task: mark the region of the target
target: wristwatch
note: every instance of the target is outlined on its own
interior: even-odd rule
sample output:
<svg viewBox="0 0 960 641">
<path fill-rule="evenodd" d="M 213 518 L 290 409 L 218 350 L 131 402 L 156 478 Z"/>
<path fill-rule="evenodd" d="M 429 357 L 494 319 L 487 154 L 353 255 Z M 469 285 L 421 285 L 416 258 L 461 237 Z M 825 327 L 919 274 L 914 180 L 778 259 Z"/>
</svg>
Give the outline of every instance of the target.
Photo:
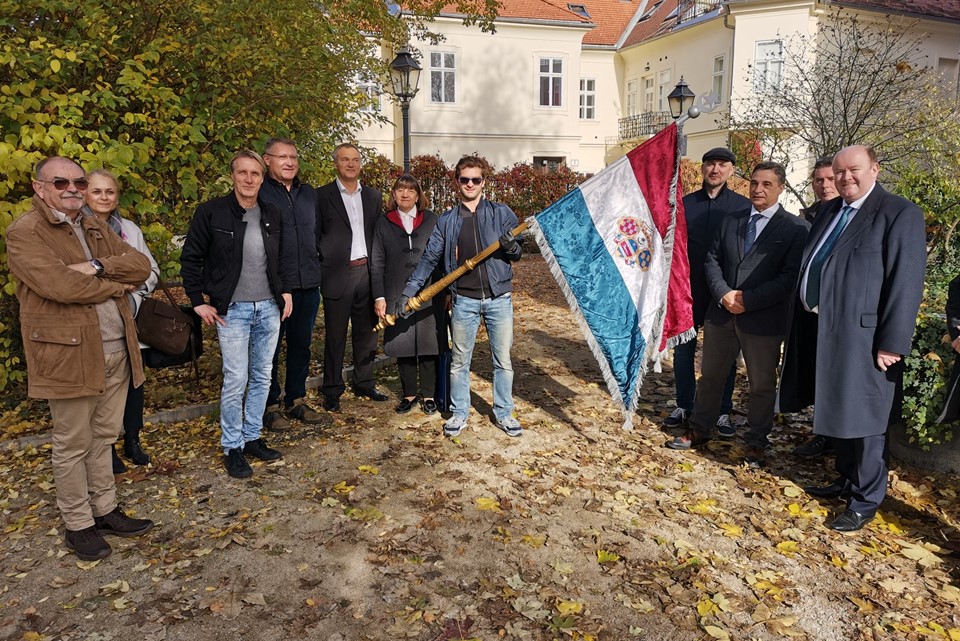
<svg viewBox="0 0 960 641">
<path fill-rule="evenodd" d="M 90 264 L 95 268 L 97 277 L 102 277 L 104 273 L 104 266 L 100 261 L 96 259 L 90 260 Z"/>
</svg>

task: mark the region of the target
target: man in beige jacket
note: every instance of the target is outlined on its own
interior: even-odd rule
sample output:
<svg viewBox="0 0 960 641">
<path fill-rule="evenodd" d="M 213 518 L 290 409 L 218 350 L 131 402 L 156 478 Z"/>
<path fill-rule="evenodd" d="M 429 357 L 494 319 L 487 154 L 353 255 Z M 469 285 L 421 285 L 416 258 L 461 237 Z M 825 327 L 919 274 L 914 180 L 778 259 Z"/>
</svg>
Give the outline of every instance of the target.
<svg viewBox="0 0 960 641">
<path fill-rule="evenodd" d="M 140 386 L 144 379 L 132 310 L 126 293 L 132 291 L 150 275 L 149 259 L 126 243 L 97 218 L 80 214 L 87 182 L 82 168 L 69 158 L 50 157 L 37 164 L 34 182 L 33 208 L 7 228 L 8 267 L 18 281 L 17 291 L 30 397 L 48 399 L 52 417 L 52 460 L 58 507 L 66 526 L 65 545 L 84 561 L 104 558 L 112 552 L 102 535 L 139 536 L 154 526 L 150 520 L 129 518 L 117 505 L 110 451 L 121 429 L 123 411 L 129 380 Z"/>
</svg>

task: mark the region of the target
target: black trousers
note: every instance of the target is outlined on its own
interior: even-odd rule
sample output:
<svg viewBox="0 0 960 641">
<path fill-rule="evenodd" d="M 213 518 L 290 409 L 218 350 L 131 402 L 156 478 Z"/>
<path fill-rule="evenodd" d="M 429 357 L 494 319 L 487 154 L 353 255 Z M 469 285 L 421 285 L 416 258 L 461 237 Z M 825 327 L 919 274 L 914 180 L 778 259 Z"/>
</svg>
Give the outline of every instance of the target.
<svg viewBox="0 0 960 641">
<path fill-rule="evenodd" d="M 338 397 L 346 390 L 342 374 L 346 344 L 348 323 L 351 327 L 354 372 L 353 383 L 356 388 L 368 389 L 374 386 L 373 367 L 377 346 L 378 336 L 373 330 L 375 323 L 368 268 L 366 264 L 347 268 L 343 295 L 335 300 L 324 297 L 323 306 L 325 330 L 323 384 L 322 391 L 325 396 Z"/>
<path fill-rule="evenodd" d="M 428 356 L 397 357 L 397 364 L 400 377 L 403 397 L 410 397 L 419 395 L 423 398 L 434 398 L 436 386 L 436 378 L 438 355 Z M 419 372 L 419 391 L 417 385 L 418 379 Z"/>
<path fill-rule="evenodd" d="M 849 484 L 851 493 L 847 508 L 862 514 L 875 514 L 885 496 L 888 483 L 888 470 L 889 454 L 887 433 L 850 439 L 832 438 L 836 455 L 835 464 L 838 474 Z M 905 365 L 902 359 L 890 368 L 895 374 L 897 379 L 893 402 L 888 420 L 888 426 L 902 421 L 903 387 L 903 374 Z"/>
</svg>

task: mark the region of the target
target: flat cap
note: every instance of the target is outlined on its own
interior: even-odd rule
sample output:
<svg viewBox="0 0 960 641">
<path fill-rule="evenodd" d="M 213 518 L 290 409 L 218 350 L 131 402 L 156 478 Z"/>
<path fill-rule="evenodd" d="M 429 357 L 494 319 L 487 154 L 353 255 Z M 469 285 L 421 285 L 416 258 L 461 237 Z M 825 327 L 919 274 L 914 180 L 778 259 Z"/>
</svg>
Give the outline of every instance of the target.
<svg viewBox="0 0 960 641">
<path fill-rule="evenodd" d="M 736 164 L 736 157 L 734 153 L 725 147 L 718 147 L 710 150 L 705 153 L 702 158 L 702 161 L 713 160 L 721 160 L 730 162 Z"/>
</svg>

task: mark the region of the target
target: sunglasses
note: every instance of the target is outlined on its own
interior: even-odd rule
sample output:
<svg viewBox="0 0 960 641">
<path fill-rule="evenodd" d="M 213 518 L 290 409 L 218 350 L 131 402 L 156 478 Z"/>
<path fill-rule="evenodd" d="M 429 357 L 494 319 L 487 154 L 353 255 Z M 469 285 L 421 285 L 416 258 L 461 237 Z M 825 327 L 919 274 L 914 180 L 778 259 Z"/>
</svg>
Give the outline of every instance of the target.
<svg viewBox="0 0 960 641">
<path fill-rule="evenodd" d="M 461 176 L 457 179 L 461 185 L 466 185 L 471 183 L 474 185 L 480 185 L 484 181 L 484 177 L 467 177 Z"/>
<path fill-rule="evenodd" d="M 86 190 L 89 184 L 88 178 L 82 177 L 71 180 L 71 179 L 60 177 L 56 177 L 52 180 L 46 180 L 36 179 L 39 182 L 52 184 L 57 190 L 66 190 L 71 183 L 72 183 L 77 190 L 82 191 Z"/>
</svg>

